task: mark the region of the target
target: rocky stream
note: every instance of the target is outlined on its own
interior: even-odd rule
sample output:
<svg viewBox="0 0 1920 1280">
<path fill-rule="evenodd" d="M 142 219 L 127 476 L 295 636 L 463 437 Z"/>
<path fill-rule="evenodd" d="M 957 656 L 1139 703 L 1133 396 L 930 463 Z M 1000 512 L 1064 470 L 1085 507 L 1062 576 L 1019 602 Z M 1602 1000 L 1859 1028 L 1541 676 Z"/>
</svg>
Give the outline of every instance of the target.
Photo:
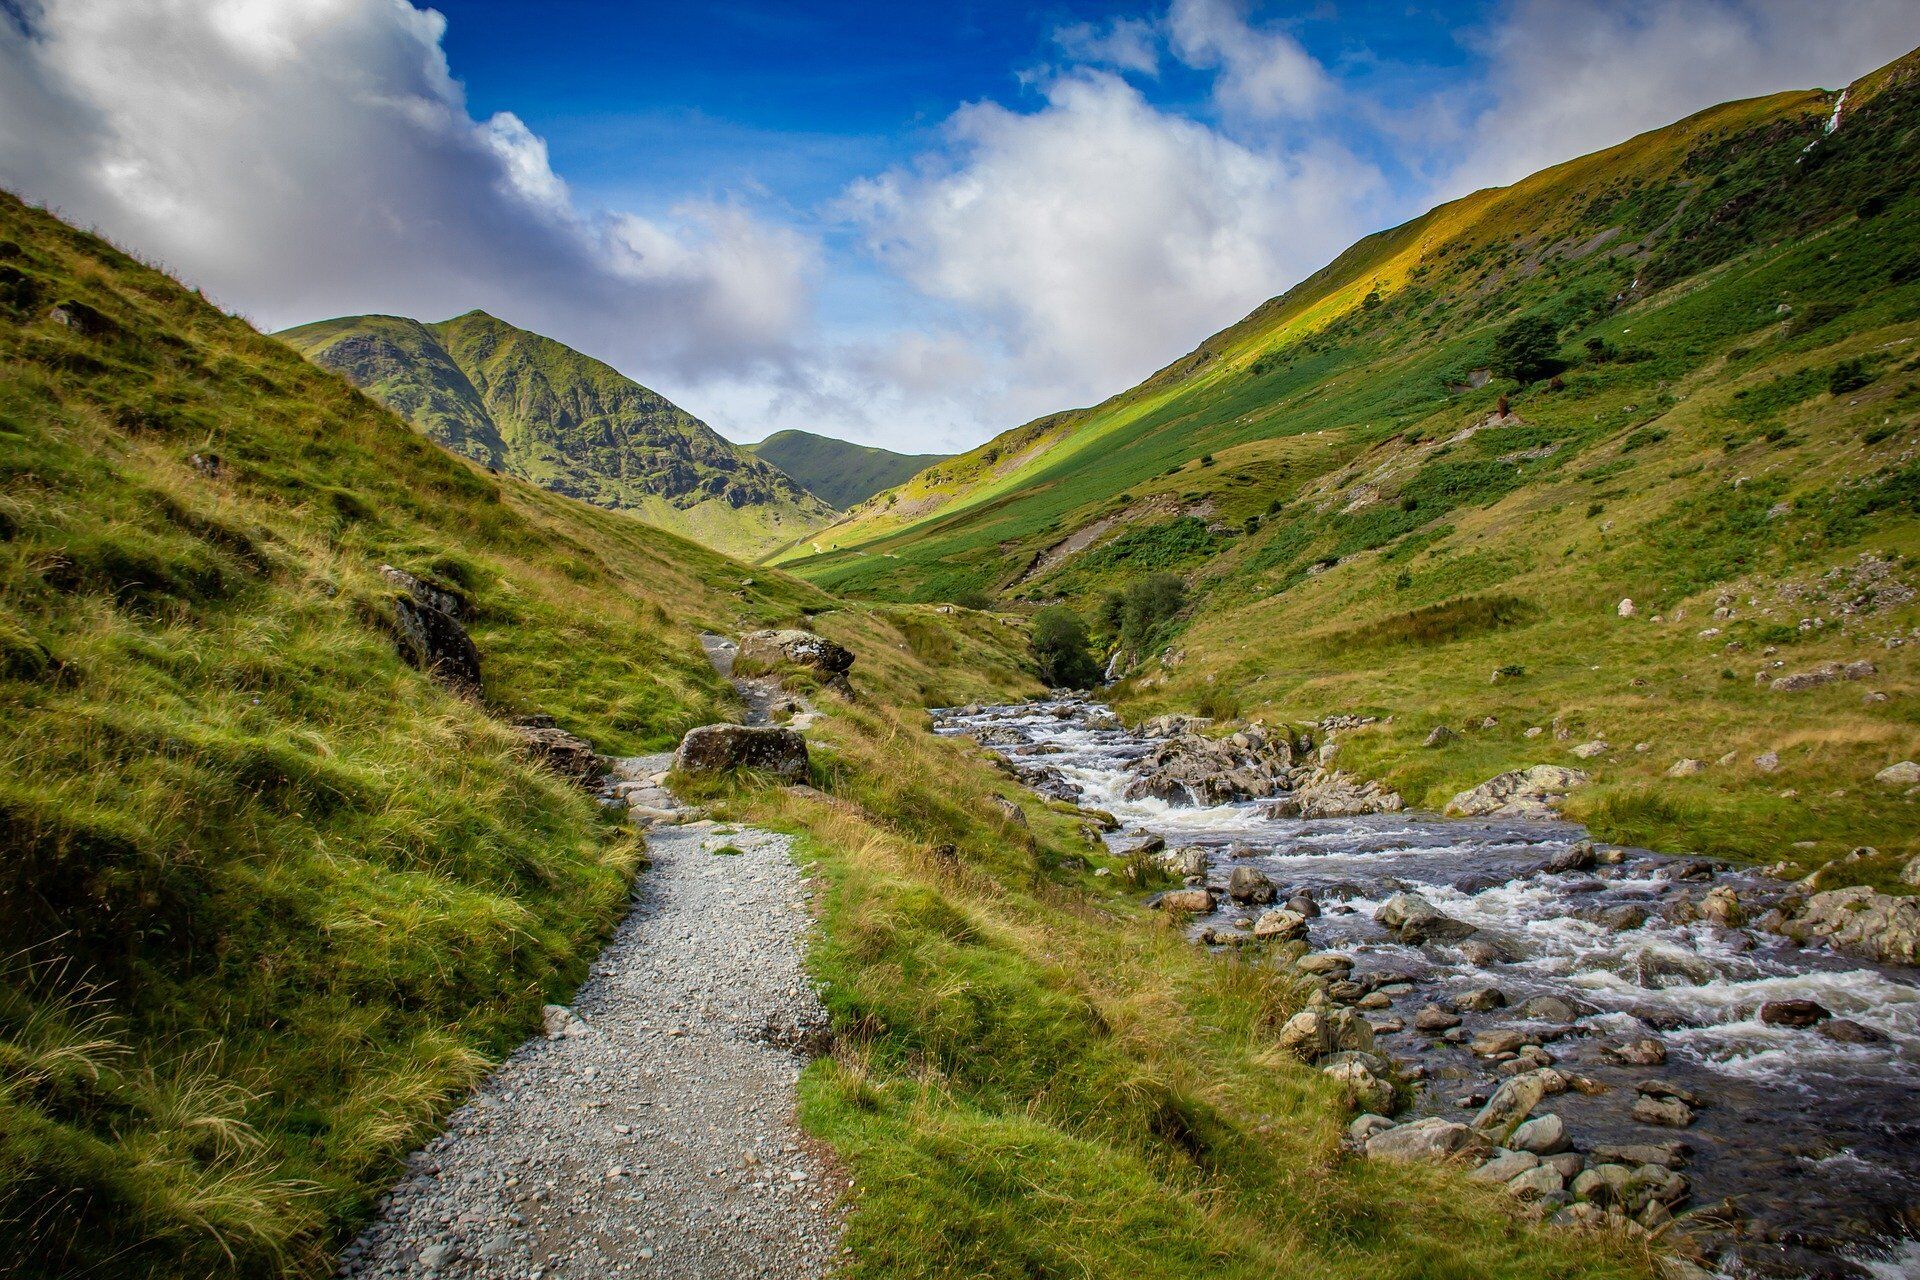
<svg viewBox="0 0 1920 1280">
<path fill-rule="evenodd" d="M 998 752 L 1025 783 L 1113 819 L 1106 842 L 1172 878 L 1150 901 L 1177 914 L 1196 946 L 1254 948 L 1273 963 L 1294 964 L 1312 993 L 1307 1009 L 1284 1028 L 1281 1041 L 1343 1082 L 1356 1106 L 1350 1142 L 1361 1158 L 1452 1158 L 1478 1179 L 1503 1182 L 1526 1210 L 1562 1224 L 1652 1232 L 1675 1246 L 1671 1275 L 1811 1278 L 1920 1276 L 1920 971 L 1795 942 L 1776 931 L 1792 885 L 1702 859 L 1593 844 L 1579 826 L 1537 817 L 1444 818 L 1400 810 L 1399 797 L 1326 771 L 1309 741 L 1287 741 L 1278 756 L 1259 740 L 1223 743 L 1173 721 L 1132 732 L 1096 702 L 1062 700 L 937 712 L 939 732 L 969 735 Z"/>
</svg>

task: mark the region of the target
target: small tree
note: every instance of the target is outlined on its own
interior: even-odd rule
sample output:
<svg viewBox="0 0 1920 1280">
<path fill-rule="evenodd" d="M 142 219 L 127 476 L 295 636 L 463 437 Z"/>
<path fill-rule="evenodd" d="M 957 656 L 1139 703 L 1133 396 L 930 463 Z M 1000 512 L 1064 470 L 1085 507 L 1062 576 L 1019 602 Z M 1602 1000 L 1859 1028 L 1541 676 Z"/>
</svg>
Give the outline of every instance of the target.
<svg viewBox="0 0 1920 1280">
<path fill-rule="evenodd" d="M 1099 679 L 1099 673 L 1088 651 L 1089 637 L 1085 624 L 1077 613 L 1064 605 L 1053 605 L 1042 609 L 1034 616 L 1032 643 L 1039 664 L 1041 679 L 1051 686 L 1080 688 L 1089 687 Z"/>
<path fill-rule="evenodd" d="M 1523 383 L 1529 383 L 1551 375 L 1559 370 L 1557 329 L 1550 321 L 1538 316 L 1526 316 L 1513 321 L 1495 337 L 1490 365 L 1496 373 Z"/>
</svg>

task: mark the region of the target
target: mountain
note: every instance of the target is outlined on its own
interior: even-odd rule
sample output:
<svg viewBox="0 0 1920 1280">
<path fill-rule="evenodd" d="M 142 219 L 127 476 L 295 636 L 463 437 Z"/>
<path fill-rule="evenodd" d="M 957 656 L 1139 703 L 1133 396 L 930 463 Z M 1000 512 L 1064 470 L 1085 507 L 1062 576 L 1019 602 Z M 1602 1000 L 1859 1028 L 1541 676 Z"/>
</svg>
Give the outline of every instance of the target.
<svg viewBox="0 0 1920 1280">
<path fill-rule="evenodd" d="M 770 551 L 831 519 L 833 511 L 775 467 L 727 441 L 698 419 L 600 361 L 477 310 L 433 325 L 391 315 L 346 317 L 299 326 L 276 335 L 321 365 L 345 376 L 444 446 L 485 466 L 604 507 L 628 512 L 723 550 L 751 557 Z"/>
<path fill-rule="evenodd" d="M 902 454 L 878 447 L 864 446 L 799 430 L 785 430 L 746 447 L 796 480 L 804 489 L 841 511 L 900 483 L 949 455 L 931 454 Z"/>
<path fill-rule="evenodd" d="M 1341 752 L 1429 806 L 1508 767 L 1570 760 L 1572 746 L 1602 742 L 1569 810 L 1614 838 L 1812 864 L 1855 846 L 1915 852 L 1912 800 L 1888 797 L 1875 772 L 1920 752 L 1912 632 L 1920 533 L 1920 55 L 1910 55 L 1836 93 L 1812 89 L 1725 104 L 1502 188 L 1477 192 L 1357 243 L 1327 266 L 1139 385 L 1096 406 L 1036 420 L 874 497 L 784 556 L 792 570 L 836 591 L 922 601 L 985 593 L 1013 603 L 1064 600 L 1089 618 L 1126 679 L 1114 694 L 1128 711 L 1203 707 L 1222 717 L 1376 715 Z M 1105 603 L 1154 573 L 1178 576 L 1187 599 L 1175 609 Z M 1443 725 L 1456 744 L 1420 748 Z"/>
</svg>

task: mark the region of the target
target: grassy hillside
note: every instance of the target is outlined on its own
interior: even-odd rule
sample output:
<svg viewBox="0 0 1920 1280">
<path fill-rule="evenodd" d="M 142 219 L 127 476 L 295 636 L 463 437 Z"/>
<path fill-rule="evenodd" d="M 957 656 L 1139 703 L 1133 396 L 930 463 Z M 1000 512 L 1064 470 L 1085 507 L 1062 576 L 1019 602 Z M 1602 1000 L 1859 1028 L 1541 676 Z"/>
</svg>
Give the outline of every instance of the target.
<svg viewBox="0 0 1920 1280">
<path fill-rule="evenodd" d="M 902 454 L 882 448 L 861 445 L 797 430 L 786 430 L 746 448 L 785 472 L 811 493 L 837 509 L 845 509 L 898 484 L 947 456 L 938 454 Z"/>
<path fill-rule="evenodd" d="M 775 467 L 727 441 L 680 408 L 601 362 L 476 310 L 434 325 L 390 316 L 345 317 L 297 327 L 277 335 L 323 366 L 341 373 L 445 446 L 486 466 L 597 505 L 622 510 L 731 553 L 756 557 L 830 520 L 832 510 Z"/>
<path fill-rule="evenodd" d="M 1429 805 L 1504 768 L 1550 759 L 1601 735 L 1613 744 L 1574 809 L 1611 835 L 1774 860 L 1818 861 L 1858 844 L 1915 852 L 1911 802 L 1871 781 L 1876 770 L 1919 753 L 1912 649 L 1920 395 L 1920 83 L 1911 57 L 1855 84 L 1833 133 L 1834 94 L 1806 91 L 1729 104 L 1498 190 L 1480 192 L 1370 239 L 1144 384 L 1097 407 L 1023 428 L 878 497 L 811 541 L 842 548 L 792 566 L 834 590 L 925 601 L 983 589 L 1014 601 L 1064 598 L 1095 615 L 1108 593 L 1159 571 L 1183 578 L 1190 602 L 1133 647 L 1134 677 L 1117 692 L 1134 708 L 1202 705 L 1221 714 L 1311 716 L 1366 709 L 1395 719 L 1349 741 L 1344 761 L 1385 775 Z M 1531 318 L 1547 333 L 1546 366 L 1515 373 L 1496 352 L 1501 334 Z M 1828 660 L 1875 663 L 1871 678 L 1775 693 L 1769 681 Z M 1471 732 L 1446 750 L 1416 749 L 1440 722 Z M 1683 780 L 1663 776 L 1682 757 L 1709 767 Z M 1890 857 L 1858 872 L 1885 881 Z M 1777 772 L 1751 763 L 1777 751 Z"/>
<path fill-rule="evenodd" d="M 0 1257 L 0 1271 L 29 1276 L 326 1274 L 328 1248 L 477 1073 L 536 1026 L 542 998 L 571 989 L 620 908 L 641 849 L 587 797 L 516 755 L 505 717 L 544 712 L 609 753 L 661 748 L 731 699 L 700 654 L 694 631 L 787 619 L 827 601 L 810 587 L 742 566 L 671 534 L 480 470 L 433 445 L 352 387 L 97 240 L 0 196 L 0 826 L 7 855 L 0 865 Z M 395 590 L 377 571 L 389 562 L 468 595 L 486 699 L 456 697 L 399 660 L 391 633 Z"/>
</svg>

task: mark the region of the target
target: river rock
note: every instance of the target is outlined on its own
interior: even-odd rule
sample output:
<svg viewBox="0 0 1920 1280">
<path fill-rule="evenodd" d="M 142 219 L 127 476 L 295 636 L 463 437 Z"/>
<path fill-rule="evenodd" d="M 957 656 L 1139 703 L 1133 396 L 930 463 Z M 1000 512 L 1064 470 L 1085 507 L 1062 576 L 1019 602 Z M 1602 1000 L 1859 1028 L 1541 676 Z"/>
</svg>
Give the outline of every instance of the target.
<svg viewBox="0 0 1920 1280">
<path fill-rule="evenodd" d="M 1690 1150 L 1686 1143 L 1678 1140 L 1671 1140 L 1666 1142 L 1595 1146 L 1592 1151 L 1593 1158 L 1599 1163 L 1613 1163 L 1636 1167 L 1647 1165 L 1657 1165 L 1668 1168 L 1678 1168 L 1686 1163 Z"/>
<path fill-rule="evenodd" d="M 1470 990 L 1454 998 L 1453 1002 L 1456 1009 L 1472 1012 L 1483 1012 L 1502 1007 L 1507 1003 L 1505 995 L 1499 988 L 1490 986 Z"/>
<path fill-rule="evenodd" d="M 1214 739 L 1187 732 L 1161 740 L 1151 753 L 1133 767 L 1139 776 L 1125 788 L 1128 799 L 1157 798 L 1174 805 L 1210 805 L 1276 796 L 1285 789 L 1297 754 L 1311 746 L 1283 732 L 1270 733 L 1256 725 L 1224 739 Z"/>
<path fill-rule="evenodd" d="M 1211 891 L 1203 888 L 1170 890 L 1160 895 L 1155 904 L 1162 911 L 1178 914 L 1208 914 L 1216 908 L 1216 897 Z"/>
<path fill-rule="evenodd" d="M 1310 919 L 1320 917 L 1322 913 L 1318 903 L 1312 895 L 1303 891 L 1294 893 L 1285 903 L 1287 909 Z"/>
<path fill-rule="evenodd" d="M 1385 1116 L 1371 1113 L 1358 1116 L 1348 1126 L 1347 1133 L 1350 1141 L 1362 1147 L 1375 1134 L 1395 1127 L 1393 1121 Z"/>
<path fill-rule="evenodd" d="M 1162 852 L 1157 859 L 1162 868 L 1175 877 L 1182 878 L 1206 875 L 1208 863 L 1207 851 L 1204 847 L 1189 845 L 1174 850 Z"/>
<path fill-rule="evenodd" d="M 1233 868 L 1229 878 L 1228 893 L 1235 901 L 1246 903 L 1271 903 L 1276 895 L 1275 885 L 1265 873 L 1253 867 L 1242 865 Z"/>
<path fill-rule="evenodd" d="M 730 724 L 714 724 L 687 731 L 674 755 L 674 769 L 685 774 L 709 774 L 739 770 L 764 772 L 792 785 L 808 781 L 810 760 L 805 740 L 799 733 L 785 727 L 754 727 Z"/>
<path fill-rule="evenodd" d="M 1277 1037 L 1278 1048 L 1311 1064 L 1342 1050 L 1372 1051 L 1374 1043 L 1373 1029 L 1363 1017 L 1347 1009 L 1306 1009 L 1292 1016 L 1282 1027 Z"/>
<path fill-rule="evenodd" d="M 1394 932 L 1403 942 L 1415 943 L 1458 940 L 1476 932 L 1475 927 L 1447 916 L 1418 894 L 1403 892 L 1394 894 L 1375 911 L 1375 920 Z"/>
<path fill-rule="evenodd" d="M 1507 1145 L 1514 1150 L 1529 1152 L 1539 1156 L 1551 1156 L 1567 1150 L 1571 1145 L 1564 1123 L 1557 1114 L 1549 1112 L 1527 1121 L 1518 1126 L 1507 1139 Z"/>
<path fill-rule="evenodd" d="M 1853 886 L 1814 894 L 1780 924 L 1780 932 L 1799 941 L 1822 943 L 1843 952 L 1889 963 L 1909 965 L 1920 964 L 1920 897 L 1881 894 L 1863 886 Z"/>
<path fill-rule="evenodd" d="M 1601 1052 L 1606 1056 L 1627 1064 L 1646 1066 L 1656 1066 L 1664 1064 L 1667 1058 L 1667 1051 L 1661 1042 L 1648 1036 L 1627 1042 L 1601 1045 Z"/>
<path fill-rule="evenodd" d="M 1524 1200 L 1535 1200 L 1558 1195 L 1565 1190 L 1565 1179 L 1561 1171 L 1551 1164 L 1541 1163 L 1509 1180 L 1506 1185 L 1510 1193 Z"/>
<path fill-rule="evenodd" d="M 1853 1020 L 1844 1018 L 1830 1018 L 1819 1023 L 1817 1029 L 1820 1034 L 1838 1043 L 1851 1044 L 1885 1044 L 1889 1038 L 1882 1032 Z"/>
<path fill-rule="evenodd" d="M 788 665 L 811 669 L 823 677 L 823 683 L 842 692 L 852 692 L 847 676 L 856 656 L 843 646 L 808 631 L 794 628 L 749 632 L 741 637 L 735 659 L 735 672 L 744 675 Z"/>
<path fill-rule="evenodd" d="M 1275 909 L 1262 913 L 1253 926 L 1253 937 L 1265 941 L 1291 941 L 1305 937 L 1307 933 L 1307 921 L 1305 917 L 1286 909 Z"/>
<path fill-rule="evenodd" d="M 1416 1030 L 1429 1034 L 1437 1034 L 1461 1025 L 1462 1019 L 1458 1016 L 1448 1012 L 1433 1004 L 1427 1004 L 1414 1015 L 1413 1024 Z"/>
<path fill-rule="evenodd" d="M 1430 1117 L 1382 1131 L 1368 1139 L 1364 1150 L 1368 1157 L 1404 1162 L 1445 1160 L 1455 1156 L 1470 1158 L 1490 1150 L 1490 1143 L 1469 1126 L 1435 1117 Z"/>
<path fill-rule="evenodd" d="M 1570 1023 L 1580 1016 L 1581 1009 L 1571 1001 L 1562 997 L 1547 995 L 1530 998 L 1517 1011 L 1520 1017 L 1528 1020 L 1558 1023 Z"/>
<path fill-rule="evenodd" d="M 1471 1180 L 1493 1182 L 1507 1182 L 1516 1176 L 1540 1165 L 1540 1158 L 1532 1153 L 1496 1148 L 1489 1159 L 1468 1175 Z"/>
<path fill-rule="evenodd" d="M 1603 1164 L 1586 1169 L 1573 1180 L 1570 1191 L 1577 1200 L 1604 1205 L 1625 1203 L 1633 1171 L 1625 1166 L 1614 1164 Z"/>
<path fill-rule="evenodd" d="M 1765 1024 L 1800 1029 L 1809 1028 L 1832 1017 L 1831 1012 L 1816 1001 L 1809 999 L 1788 999 L 1766 1002 L 1761 1005 L 1758 1015 L 1760 1021 Z"/>
<path fill-rule="evenodd" d="M 1341 1087 L 1349 1104 L 1359 1110 L 1369 1113 L 1387 1113 L 1394 1109 L 1394 1089 L 1391 1083 L 1377 1075 L 1366 1063 L 1355 1058 L 1346 1058 L 1323 1067 L 1323 1073 L 1334 1079 Z"/>
<path fill-rule="evenodd" d="M 1566 1084 L 1562 1074 L 1549 1068 L 1531 1071 L 1504 1081 L 1476 1115 L 1472 1123 L 1474 1128 L 1502 1137 L 1529 1118 L 1534 1108 L 1547 1096 L 1564 1091 Z"/>
<path fill-rule="evenodd" d="M 1510 817 L 1543 819 L 1556 817 L 1559 803 L 1569 791 L 1590 781 L 1590 775 L 1580 770 L 1552 765 L 1540 764 L 1499 775 L 1468 791 L 1456 794 L 1446 807 L 1447 815 L 1466 817 Z"/>
<path fill-rule="evenodd" d="M 1684 1101 L 1675 1097 L 1643 1095 L 1636 1099 L 1631 1112 L 1634 1119 L 1644 1124 L 1677 1128 L 1683 1128 L 1692 1124 L 1695 1117 L 1694 1109 Z"/>
<path fill-rule="evenodd" d="M 1304 974 L 1323 975 L 1349 972 L 1353 967 L 1353 961 L 1349 957 L 1333 953 L 1322 953 L 1303 956 L 1294 962 L 1294 967 Z"/>
<path fill-rule="evenodd" d="M 1596 861 L 1595 844 L 1591 841 L 1580 841 L 1550 857 L 1543 868 L 1545 872 L 1553 874 L 1566 874 L 1591 870 Z"/>
<path fill-rule="evenodd" d="M 1527 1033 L 1510 1029 L 1491 1029 L 1479 1033 L 1472 1037 L 1469 1048 L 1476 1056 L 1489 1057 L 1518 1052 L 1529 1040 Z"/>
<path fill-rule="evenodd" d="M 1695 910 L 1700 919 L 1725 928 L 1736 928 L 1746 924 L 1747 912 L 1734 890 L 1726 886 L 1719 886 L 1710 890 L 1696 906 Z"/>
</svg>

